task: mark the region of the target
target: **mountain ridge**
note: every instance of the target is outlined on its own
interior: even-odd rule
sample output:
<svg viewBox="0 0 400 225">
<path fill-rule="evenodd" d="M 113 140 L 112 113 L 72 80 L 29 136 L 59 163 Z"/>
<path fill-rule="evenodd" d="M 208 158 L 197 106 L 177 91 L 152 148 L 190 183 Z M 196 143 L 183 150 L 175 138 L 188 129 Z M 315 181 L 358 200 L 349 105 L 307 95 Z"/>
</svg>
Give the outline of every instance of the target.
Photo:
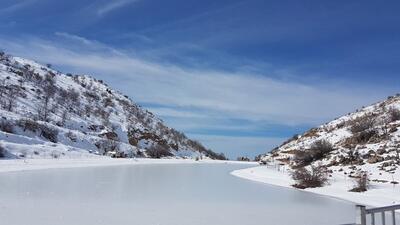
<svg viewBox="0 0 400 225">
<path fill-rule="evenodd" d="M 59 157 L 91 157 L 95 155 L 109 155 L 115 157 L 148 157 L 155 158 L 168 157 L 226 159 L 224 155 L 216 153 L 206 148 L 199 142 L 188 138 L 185 134 L 165 125 L 163 121 L 150 112 L 135 103 L 127 96 L 111 88 L 103 81 L 87 75 L 73 75 L 69 73 L 65 74 L 52 69 L 50 65 L 44 66 L 33 61 L 9 55 L 0 52 L 0 146 L 4 156 L 14 158 L 30 157 L 34 158 Z"/>
</svg>

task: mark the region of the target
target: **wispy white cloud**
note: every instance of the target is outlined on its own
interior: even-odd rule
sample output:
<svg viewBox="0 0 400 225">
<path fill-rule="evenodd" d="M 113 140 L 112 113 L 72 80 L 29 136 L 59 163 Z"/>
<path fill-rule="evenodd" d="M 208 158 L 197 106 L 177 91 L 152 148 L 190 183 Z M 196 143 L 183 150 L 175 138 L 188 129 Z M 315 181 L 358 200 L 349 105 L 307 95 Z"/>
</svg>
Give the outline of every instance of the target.
<svg viewBox="0 0 400 225">
<path fill-rule="evenodd" d="M 199 112 L 194 112 L 190 110 L 178 109 L 174 109 L 167 106 L 165 107 L 148 107 L 149 110 L 156 113 L 157 115 L 165 117 L 169 117 L 188 118 L 203 118 L 208 116 L 203 113 Z"/>
<path fill-rule="evenodd" d="M 344 86 L 335 83 L 310 85 L 278 80 L 256 74 L 237 72 L 232 73 L 202 69 L 193 69 L 143 60 L 139 57 L 125 54 L 118 50 L 111 51 L 98 43 L 75 37 L 79 42 L 85 43 L 81 47 L 75 48 L 62 45 L 62 43 L 39 39 L 19 40 L 0 40 L 0 44 L 16 54 L 33 58 L 43 62 L 49 62 L 79 72 L 94 74 L 107 80 L 122 91 L 126 92 L 137 101 L 166 105 L 173 107 L 195 107 L 201 109 L 203 115 L 213 116 L 217 115 L 233 118 L 240 118 L 254 121 L 263 120 L 290 125 L 303 124 L 316 124 L 353 110 L 357 107 L 371 103 L 380 99 L 393 91 L 388 87 L 379 87 L 361 86 L 355 83 Z M 98 47 L 102 51 L 92 51 Z"/>
<path fill-rule="evenodd" d="M 28 6 L 33 4 L 34 3 L 38 1 L 36 0 L 22 0 L 20 1 L 16 1 L 11 5 L 7 6 L 3 6 L 3 8 L 0 8 L 0 13 L 9 13 L 14 12 L 18 10 L 22 9 Z"/>
<path fill-rule="evenodd" d="M 94 53 L 95 52 L 108 52 L 115 55 L 124 55 L 120 51 L 110 47 L 95 40 L 90 40 L 86 38 L 76 35 L 65 32 L 55 32 L 54 35 L 60 38 L 57 42 L 62 42 L 64 43 L 59 45 L 64 46 L 68 46 L 72 49 L 76 49 L 77 51 L 88 52 Z M 38 44 L 43 41 L 44 40 L 38 40 Z M 33 39 L 32 43 L 35 42 Z"/>
<path fill-rule="evenodd" d="M 80 36 L 75 35 L 64 32 L 55 32 L 55 35 L 60 37 L 73 40 L 73 41 L 77 41 L 83 43 L 81 44 L 90 45 L 96 44 L 94 42 Z"/>
<path fill-rule="evenodd" d="M 103 16 L 104 15 L 111 12 L 112 11 L 120 8 L 127 5 L 139 1 L 137 0 L 111 0 L 97 9 L 97 13 L 99 16 Z"/>
</svg>

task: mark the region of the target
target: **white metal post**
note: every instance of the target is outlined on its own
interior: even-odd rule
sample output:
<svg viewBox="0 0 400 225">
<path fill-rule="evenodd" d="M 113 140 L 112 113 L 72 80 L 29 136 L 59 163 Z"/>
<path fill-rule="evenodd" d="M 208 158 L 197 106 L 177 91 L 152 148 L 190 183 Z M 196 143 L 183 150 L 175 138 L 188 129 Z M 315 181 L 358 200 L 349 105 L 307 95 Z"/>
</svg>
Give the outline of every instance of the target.
<svg viewBox="0 0 400 225">
<path fill-rule="evenodd" d="M 374 225 L 375 225 L 375 214 L 373 211 L 371 214 L 371 224 Z"/>
<path fill-rule="evenodd" d="M 366 225 L 366 207 L 363 205 L 356 205 L 357 209 L 356 224 L 361 225 Z"/>
</svg>

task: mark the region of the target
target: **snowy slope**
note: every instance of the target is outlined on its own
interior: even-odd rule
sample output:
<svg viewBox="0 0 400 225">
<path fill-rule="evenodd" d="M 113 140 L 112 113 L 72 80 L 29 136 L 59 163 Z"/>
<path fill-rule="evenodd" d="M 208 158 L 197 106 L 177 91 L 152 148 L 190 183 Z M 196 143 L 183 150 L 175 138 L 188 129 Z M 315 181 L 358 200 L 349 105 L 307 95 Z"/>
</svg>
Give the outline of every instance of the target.
<svg viewBox="0 0 400 225">
<path fill-rule="evenodd" d="M 182 133 L 168 127 L 150 112 L 137 105 L 126 96 L 113 90 L 102 81 L 86 75 L 80 75 L 64 74 L 50 68 L 29 60 L 0 53 L 0 156 L 11 158 L 57 158 L 68 157 L 72 158 L 93 157 L 100 155 L 106 155 L 116 157 L 184 157 L 193 158 L 198 157 L 223 158 L 223 155 L 217 154 L 206 148 L 196 141 L 190 140 Z"/>
<path fill-rule="evenodd" d="M 311 162 L 311 164 L 326 165 L 333 176 L 341 176 L 350 177 L 355 176 L 361 171 L 365 171 L 369 173 L 372 184 L 383 183 L 389 185 L 400 181 L 400 159 L 399 155 L 400 151 L 400 95 L 390 97 L 386 100 L 361 109 L 313 129 L 310 130 L 301 135 L 296 135 L 274 150 L 258 158 L 264 162 L 272 162 L 293 167 L 299 166 L 299 155 L 304 152 L 308 153 L 313 150 L 312 145 L 318 141 L 326 141 L 332 144 L 333 150 L 320 158 Z"/>
</svg>

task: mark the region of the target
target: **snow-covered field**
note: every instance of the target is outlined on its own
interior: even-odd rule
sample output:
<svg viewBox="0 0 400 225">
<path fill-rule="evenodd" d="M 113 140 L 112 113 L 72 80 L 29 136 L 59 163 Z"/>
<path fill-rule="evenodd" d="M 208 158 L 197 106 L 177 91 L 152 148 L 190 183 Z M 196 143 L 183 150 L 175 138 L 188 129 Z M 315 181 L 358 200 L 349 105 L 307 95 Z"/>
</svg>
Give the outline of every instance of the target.
<svg viewBox="0 0 400 225">
<path fill-rule="evenodd" d="M 29 159 L 21 160 L 23 159 L 0 160 L 0 172 L 13 172 L 17 171 L 38 170 L 43 169 L 66 168 L 88 167 L 99 166 L 108 166 L 131 165 L 156 164 L 183 164 L 206 163 L 214 163 L 237 164 L 244 164 L 253 165 L 256 163 L 248 162 L 228 161 L 208 160 L 204 160 L 198 161 L 191 159 L 181 159 L 177 158 L 165 159 L 136 158 L 117 159 L 106 157 L 100 157 L 100 156 L 96 158 L 66 159 L 67 158 L 53 159 Z"/>
<path fill-rule="evenodd" d="M 396 204 L 400 204 L 400 184 L 395 185 L 388 183 L 382 183 L 372 182 L 368 191 L 363 193 L 348 192 L 354 185 L 354 181 L 350 178 L 344 175 L 334 173 L 330 179 L 330 183 L 326 187 L 305 189 L 304 191 L 341 199 L 369 206 L 383 206 Z M 256 167 L 233 171 L 231 174 L 238 177 L 264 183 L 288 188 L 292 188 L 293 181 L 290 176 L 290 175 L 285 166 L 279 168 L 274 166 L 259 166 Z"/>
</svg>

